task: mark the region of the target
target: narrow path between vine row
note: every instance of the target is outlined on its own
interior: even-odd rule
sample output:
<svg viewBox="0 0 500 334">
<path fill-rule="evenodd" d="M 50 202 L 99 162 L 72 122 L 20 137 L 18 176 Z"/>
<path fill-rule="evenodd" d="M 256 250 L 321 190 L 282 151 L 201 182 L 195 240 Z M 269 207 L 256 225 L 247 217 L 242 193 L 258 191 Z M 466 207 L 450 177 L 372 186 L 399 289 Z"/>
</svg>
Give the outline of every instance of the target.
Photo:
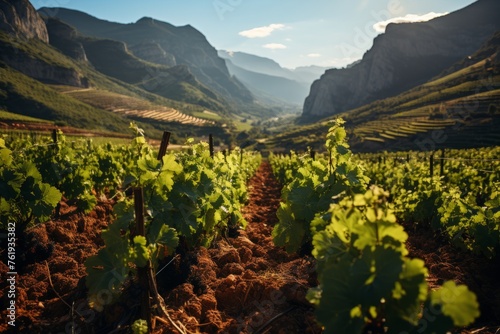
<svg viewBox="0 0 500 334">
<path fill-rule="evenodd" d="M 268 162 L 264 161 L 249 183 L 249 201 L 243 212 L 248 224 L 247 228 L 217 241 L 210 249 L 200 248 L 176 258 L 174 262 L 157 275 L 158 288 L 166 303 L 171 319 L 186 333 L 320 333 L 321 330 L 315 322 L 312 309 L 305 298 L 306 291 L 316 283 L 314 259 L 310 256 L 291 255 L 273 245 L 271 235 L 273 226 L 277 221 L 276 212 L 280 202 L 280 186 L 275 179 Z M 73 326 L 82 333 L 129 333 L 131 323 L 140 316 L 140 305 L 137 301 L 137 293 L 130 284 L 117 303 L 108 305 L 103 313 L 88 309 L 87 291 L 84 282 L 86 274 L 84 263 L 87 257 L 96 253 L 103 244 L 100 234 L 111 219 L 112 201 L 101 201 L 89 215 L 78 214 L 75 207 L 62 203 L 61 217 L 33 228 L 23 250 L 19 249 L 19 274 L 17 279 L 16 328 L 9 328 L 5 322 L 0 324 L 0 333 L 31 332 L 35 333 L 64 332 Z M 489 261 L 452 248 L 446 240 L 441 240 L 431 230 L 404 224 L 409 235 L 408 246 L 410 256 L 424 259 L 430 274 L 429 283 L 433 289 L 448 279 L 467 284 L 477 295 L 481 305 L 482 317 L 472 328 L 453 333 L 497 333 L 500 316 L 500 288 L 497 283 L 500 272 L 500 259 Z M 163 318 L 156 321 L 155 333 L 179 333 L 170 322 Z M 7 292 L 7 282 L 0 279 L 0 300 Z M 9 269 L 2 261 L 0 265 L 0 276 L 4 278 Z M 0 314 L 6 320 L 7 310 L 5 306 Z"/>
<path fill-rule="evenodd" d="M 308 288 L 316 285 L 313 258 L 287 254 L 283 249 L 274 246 L 271 235 L 273 226 L 277 221 L 276 212 L 279 206 L 281 194 L 281 187 L 273 176 L 270 164 L 265 160 L 248 183 L 249 202 L 244 209 L 244 216 L 248 223 L 246 230 L 240 230 L 238 236 L 226 238 L 216 243 L 215 247 L 206 250 L 202 248 L 193 262 L 187 282 L 166 293 L 166 303 L 172 311 L 171 315 L 191 332 L 218 333 L 321 333 L 320 329 L 314 320 L 313 311 L 305 298 Z"/>
</svg>

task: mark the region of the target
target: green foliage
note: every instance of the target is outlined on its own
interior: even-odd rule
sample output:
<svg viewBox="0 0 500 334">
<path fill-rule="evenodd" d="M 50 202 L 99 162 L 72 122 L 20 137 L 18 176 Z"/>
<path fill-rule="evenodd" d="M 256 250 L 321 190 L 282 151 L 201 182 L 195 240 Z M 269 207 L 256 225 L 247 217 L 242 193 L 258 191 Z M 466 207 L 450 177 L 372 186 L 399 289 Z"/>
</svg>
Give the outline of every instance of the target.
<svg viewBox="0 0 500 334">
<path fill-rule="evenodd" d="M 23 231 L 34 222 L 44 222 L 49 220 L 54 209 L 61 199 L 61 193 L 55 188 L 48 184 L 43 182 L 42 176 L 34 164 L 28 161 L 20 162 L 16 161 L 11 150 L 6 147 L 4 139 L 0 139 L 0 216 L 2 224 L 2 229 L 7 229 L 7 222 L 15 222 L 19 231 Z"/>
<path fill-rule="evenodd" d="M 422 260 L 409 258 L 405 243 L 408 237 L 403 227 L 397 223 L 396 215 L 404 213 L 405 205 L 410 213 L 405 217 L 417 217 L 425 210 L 430 212 L 426 218 L 439 223 L 438 204 L 443 203 L 443 186 L 432 178 L 404 178 L 409 174 L 419 176 L 407 169 L 387 168 L 380 170 L 391 186 L 391 190 L 404 192 L 404 196 L 396 197 L 394 206 L 389 202 L 390 194 L 375 185 L 366 191 L 367 178 L 364 173 L 371 174 L 370 169 L 353 158 L 346 143 L 346 133 L 342 126 L 343 122 L 338 119 L 328 132 L 326 142 L 328 153 L 326 158 L 320 156 L 314 161 L 309 154 L 299 157 L 293 153 L 288 157 L 270 157 L 274 173 L 283 185 L 282 202 L 277 214 L 280 222 L 273 229 L 273 239 L 276 245 L 285 247 L 286 251 L 298 251 L 310 237 L 313 245 L 312 255 L 316 258 L 319 286 L 309 290 L 307 298 L 316 308 L 317 319 L 324 327 L 325 333 L 418 333 L 423 325 L 429 329 L 428 333 L 445 333 L 454 326 L 467 326 L 479 316 L 479 308 L 474 295 L 464 286 L 457 286 L 452 282 L 446 282 L 440 290 L 429 293 L 426 280 L 427 271 Z"/>
<path fill-rule="evenodd" d="M 282 201 L 277 213 L 280 222 L 274 226 L 272 235 L 274 243 L 278 246 L 284 246 L 288 252 L 296 252 L 304 245 L 311 242 L 311 234 L 310 225 L 316 215 L 320 215 L 328 210 L 333 198 L 338 198 L 342 193 L 363 190 L 366 184 L 367 180 L 363 175 L 362 169 L 351 161 L 352 154 L 349 150 L 346 140 L 346 133 L 342 126 L 343 122 L 338 119 L 330 129 L 326 138 L 326 145 L 329 152 L 327 158 L 319 157 L 314 161 L 309 154 L 298 156 L 292 152 L 290 157 L 271 155 L 270 159 L 274 174 L 284 186 L 282 192 Z"/>
<path fill-rule="evenodd" d="M 142 319 L 138 319 L 140 320 L 136 320 L 132 325 L 132 330 L 133 334 L 147 334 L 148 332 L 148 328 L 147 321 Z"/>
<path fill-rule="evenodd" d="M 389 194 L 377 187 L 373 187 L 365 193 L 346 197 L 337 204 L 333 204 L 329 211 L 331 217 L 329 221 L 324 222 L 326 228 L 314 235 L 313 243 L 314 249 L 313 254 L 318 262 L 318 271 L 319 287 L 309 290 L 308 300 L 316 306 L 318 319 L 325 327 L 325 333 L 362 333 L 369 329 L 383 331 L 385 327 L 388 333 L 415 332 L 422 323 L 421 314 L 421 304 L 425 302 L 428 307 L 435 311 L 435 317 L 429 321 L 430 333 L 443 333 L 455 326 L 467 326 L 479 316 L 479 308 L 475 295 L 464 286 L 457 286 L 452 282 L 446 282 L 441 289 L 428 294 L 426 281 L 427 271 L 422 260 L 408 258 L 405 243 L 408 235 L 397 222 L 393 211 L 387 201 Z"/>
<path fill-rule="evenodd" d="M 144 196 L 144 208 L 145 236 L 137 235 L 134 200 L 123 194 L 114 208 L 114 220 L 102 234 L 105 246 L 95 255 L 87 259 L 86 264 L 88 276 L 86 281 L 89 291 L 91 305 L 99 311 L 108 303 L 112 302 L 120 292 L 121 287 L 129 278 L 134 276 L 138 267 L 143 267 L 149 263 L 155 270 L 159 260 L 174 254 L 181 238 L 183 239 L 182 247 L 209 246 L 214 239 L 224 234 L 229 227 L 245 226 L 245 221 L 240 210 L 247 198 L 246 182 L 260 163 L 260 155 L 244 152 L 238 149 L 225 156 L 221 152 L 211 157 L 206 143 L 192 144 L 186 152 L 168 153 L 159 161 L 151 146 L 146 143 L 142 130 L 132 123 L 135 137 L 129 146 L 125 149 L 121 163 L 125 172 L 123 176 L 124 186 L 128 189 L 142 189 Z M 99 298 L 104 292 L 109 295 L 108 299 Z"/>
<path fill-rule="evenodd" d="M 91 178 L 92 173 L 96 170 L 96 166 L 93 164 L 94 158 L 90 153 L 67 142 L 66 138 L 61 131 L 56 132 L 57 142 L 46 142 L 45 145 L 39 145 L 27 148 L 26 153 L 37 167 L 43 176 L 43 180 L 53 186 L 60 190 L 63 195 L 66 199 L 75 203 L 80 211 L 87 213 L 91 211 L 97 203 L 97 200 L 93 193 L 94 184 Z"/>
<path fill-rule="evenodd" d="M 127 127 L 127 122 L 120 116 L 90 106 L 64 94 L 60 94 L 38 81 L 9 68 L 4 68 L 0 66 L 0 89 L 5 92 L 5 97 L 0 96 L 0 104 L 2 108 L 14 113 L 50 121 L 62 121 L 71 126 L 101 130 L 108 132 L 114 131 L 124 133 Z"/>
<path fill-rule="evenodd" d="M 462 249 L 482 254 L 490 259 L 496 256 L 500 247 L 500 198 L 498 190 L 494 192 L 484 206 L 479 206 L 471 204 L 462 198 L 458 189 L 454 188 L 449 193 L 443 194 L 443 203 L 438 209 L 440 216 L 440 225 L 435 228 L 445 231 L 451 240 L 452 244 Z"/>
<path fill-rule="evenodd" d="M 470 251 L 491 258 L 497 256 L 500 249 L 499 198 L 498 194 L 500 173 L 497 159 L 499 147 L 464 150 L 448 150 L 446 156 L 452 158 L 444 161 L 443 169 L 444 175 L 429 177 L 429 162 L 411 152 L 401 154 L 410 160 L 398 158 L 397 154 L 371 155 L 363 155 L 360 163 L 365 164 L 366 173 L 371 177 L 373 183 L 380 185 L 389 190 L 397 217 L 405 222 L 423 226 L 428 226 L 446 236 L 452 244 L 460 249 Z M 379 161 L 368 166 L 367 161 Z"/>
</svg>

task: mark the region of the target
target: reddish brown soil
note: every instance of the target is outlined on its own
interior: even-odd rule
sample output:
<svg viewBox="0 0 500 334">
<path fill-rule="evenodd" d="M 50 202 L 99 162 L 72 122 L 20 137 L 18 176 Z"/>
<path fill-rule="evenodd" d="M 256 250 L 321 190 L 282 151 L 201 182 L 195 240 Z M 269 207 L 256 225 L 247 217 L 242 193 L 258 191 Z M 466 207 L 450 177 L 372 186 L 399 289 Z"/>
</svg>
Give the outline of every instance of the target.
<svg viewBox="0 0 500 334">
<path fill-rule="evenodd" d="M 476 295 L 480 305 L 481 316 L 470 328 L 454 331 L 463 334 L 470 333 L 493 334 L 500 334 L 500 261 L 498 257 L 492 260 L 455 249 L 443 238 L 436 234 L 429 228 L 422 227 L 415 229 L 408 224 L 404 225 L 409 234 L 409 239 L 407 243 L 410 252 L 410 256 L 423 259 L 429 271 L 428 283 L 431 289 L 439 287 L 444 281 L 452 280 L 459 284 L 466 284 Z"/>
<path fill-rule="evenodd" d="M 246 229 L 230 234 L 218 241 L 209 249 L 202 248 L 179 255 L 156 277 L 160 294 L 164 298 L 171 321 L 164 316 L 156 320 L 154 333 L 179 333 L 175 326 L 188 333 L 321 333 L 321 329 L 315 322 L 313 312 L 305 297 L 308 288 L 317 285 L 314 267 L 314 259 L 306 256 L 290 255 L 280 248 L 274 247 L 271 238 L 271 231 L 277 220 L 275 213 L 279 204 L 280 187 L 272 176 L 270 165 L 264 162 L 250 182 L 250 200 L 244 212 L 248 225 Z M 140 315 L 139 292 L 136 284 L 129 284 L 120 300 L 100 313 L 88 308 L 86 297 L 84 260 L 89 256 L 95 254 L 102 245 L 100 231 L 107 226 L 113 202 L 101 202 L 92 213 L 85 216 L 74 212 L 74 208 L 63 205 L 61 218 L 33 228 L 34 241 L 28 242 L 23 258 L 18 254 L 19 261 L 24 261 L 24 267 L 17 278 L 17 310 L 16 329 L 9 328 L 4 320 L 0 324 L 0 332 L 27 333 L 72 333 L 72 326 L 76 333 L 130 333 L 130 323 Z M 425 259 L 431 275 L 429 282 L 437 287 L 444 278 L 467 284 L 477 293 L 483 308 L 483 318 L 470 330 L 457 331 L 457 333 L 495 333 L 495 319 L 500 319 L 499 311 L 498 266 L 491 262 L 468 257 L 439 242 L 426 230 L 410 231 L 411 237 L 408 245 L 412 255 Z M 7 287 L 5 276 L 8 268 L 1 263 L 0 298 L 5 301 Z M 2 319 L 6 319 L 6 303 L 2 302 Z M 50 252 L 53 243 L 53 252 L 47 257 Z M 0 251 L 3 260 L 6 255 Z"/>
</svg>

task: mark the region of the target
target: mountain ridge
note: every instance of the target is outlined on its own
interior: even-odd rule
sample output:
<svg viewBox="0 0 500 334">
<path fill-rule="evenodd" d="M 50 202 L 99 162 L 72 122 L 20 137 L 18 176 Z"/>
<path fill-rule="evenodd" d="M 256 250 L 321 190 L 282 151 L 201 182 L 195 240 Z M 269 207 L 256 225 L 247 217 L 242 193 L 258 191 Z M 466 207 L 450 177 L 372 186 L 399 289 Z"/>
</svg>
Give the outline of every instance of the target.
<svg viewBox="0 0 500 334">
<path fill-rule="evenodd" d="M 375 37 L 372 48 L 365 53 L 361 61 L 350 68 L 329 70 L 311 86 L 311 92 L 304 102 L 302 120 L 308 122 L 352 109 L 379 99 L 395 95 L 423 83 L 475 50 L 500 27 L 500 22 L 494 13 L 500 12 L 500 2 L 492 0 L 480 0 L 462 9 L 426 22 L 394 24 L 388 24 L 385 33 Z"/>
<path fill-rule="evenodd" d="M 317 134 L 325 133 L 334 118 L 340 117 L 345 120 L 345 128 L 347 132 L 351 149 L 356 152 L 405 151 L 409 150 L 426 151 L 448 148 L 468 148 L 500 145 L 500 134 L 498 130 L 500 126 L 500 30 L 494 34 L 479 48 L 425 83 L 397 95 L 376 101 L 320 120 L 309 124 L 296 124 L 288 130 L 276 129 L 275 136 L 266 141 L 269 149 L 275 150 L 275 146 L 285 150 L 301 151 L 308 147 L 319 151 L 324 150 L 324 137 Z"/>
<path fill-rule="evenodd" d="M 218 50 L 218 55 L 225 60 L 230 74 L 234 76 L 248 87 L 257 99 L 272 104 L 275 99 L 274 104 L 281 104 L 286 103 L 301 106 L 308 93 L 313 80 L 317 79 L 327 68 L 316 66 L 300 67 L 293 70 L 281 67 L 281 65 L 272 59 L 243 52 L 235 51 Z"/>
<path fill-rule="evenodd" d="M 42 7 L 37 11 L 43 15 L 56 18 L 74 27 L 81 33 L 90 37 L 109 39 L 125 42 L 132 49 L 138 44 L 146 42 L 158 44 L 164 52 L 170 55 L 171 65 L 187 65 L 195 77 L 206 86 L 222 95 L 231 105 L 231 101 L 251 104 L 253 100 L 252 94 L 239 82 L 231 77 L 223 59 L 217 56 L 217 51 L 209 43 L 204 35 L 193 27 L 189 25 L 177 27 L 169 23 L 146 17 L 140 19 L 133 23 L 125 24 L 102 20 L 83 12 L 62 8 L 52 8 Z M 150 59 L 147 54 L 142 54 L 143 59 L 147 61 L 154 61 L 157 59 Z"/>
</svg>

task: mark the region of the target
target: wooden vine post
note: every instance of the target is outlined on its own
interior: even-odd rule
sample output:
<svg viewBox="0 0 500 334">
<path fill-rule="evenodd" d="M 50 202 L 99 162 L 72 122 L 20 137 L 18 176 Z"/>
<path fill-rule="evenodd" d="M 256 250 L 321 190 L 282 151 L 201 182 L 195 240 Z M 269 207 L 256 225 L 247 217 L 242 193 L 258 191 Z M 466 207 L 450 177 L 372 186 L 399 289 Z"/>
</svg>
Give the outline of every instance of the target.
<svg viewBox="0 0 500 334">
<path fill-rule="evenodd" d="M 57 131 L 57 129 L 53 129 L 52 132 L 52 139 L 54 144 L 57 144 L 58 140 Z"/>
<path fill-rule="evenodd" d="M 58 136 L 57 129 L 53 129 L 52 132 L 53 148 L 55 152 L 58 152 L 58 147 L 59 149 L 58 142 Z"/>
<path fill-rule="evenodd" d="M 212 134 L 209 134 L 209 145 L 210 155 L 213 159 L 214 153 L 214 147 L 213 138 Z"/>
<path fill-rule="evenodd" d="M 444 164 L 445 156 L 445 152 L 444 147 L 441 151 L 440 169 L 440 175 L 443 176 L 444 176 Z"/>
<path fill-rule="evenodd" d="M 431 179 L 433 177 L 434 157 L 434 156 L 432 152 L 429 159 L 430 171 L 430 175 Z"/>
<path fill-rule="evenodd" d="M 152 319 L 150 291 L 151 288 L 149 282 L 148 271 L 151 271 L 149 260 L 146 265 L 147 266 L 137 268 L 138 279 L 141 291 L 141 319 L 145 319 L 147 321 L 148 329 L 148 333 L 151 333 L 152 325 Z M 136 233 L 141 236 L 145 236 L 144 208 L 144 204 L 143 187 L 138 187 L 134 189 L 134 203 L 136 222 Z"/>
<path fill-rule="evenodd" d="M 167 131 L 164 131 L 160 147 L 157 159 L 161 161 L 163 157 L 166 153 L 169 142 L 170 137 L 171 133 Z"/>
</svg>

